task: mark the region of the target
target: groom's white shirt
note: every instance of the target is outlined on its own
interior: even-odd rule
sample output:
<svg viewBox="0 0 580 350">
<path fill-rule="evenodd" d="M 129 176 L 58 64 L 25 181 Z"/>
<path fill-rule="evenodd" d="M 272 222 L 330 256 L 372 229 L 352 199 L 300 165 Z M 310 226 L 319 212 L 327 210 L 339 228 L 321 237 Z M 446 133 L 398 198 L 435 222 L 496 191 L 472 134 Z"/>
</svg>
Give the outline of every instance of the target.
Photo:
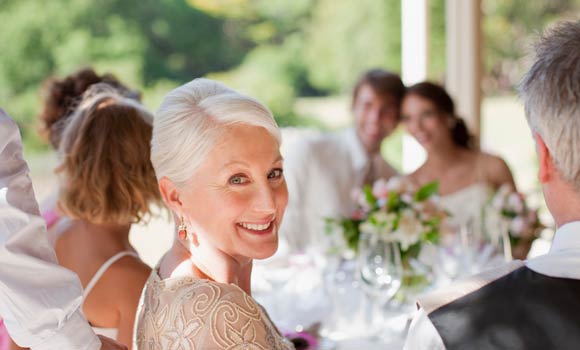
<svg viewBox="0 0 580 350">
<path fill-rule="evenodd" d="M 82 288 L 77 276 L 72 272 L 58 265 L 54 251 L 47 238 L 44 222 L 39 213 L 31 182 L 28 175 L 28 167 L 22 156 L 22 146 L 17 126 L 0 108 L 0 315 L 3 319 L 12 338 L 21 345 L 37 350 L 100 350 L 101 343 L 89 325 L 81 311 L 82 299 Z"/>
<path fill-rule="evenodd" d="M 320 244 L 325 238 L 325 218 L 332 218 L 349 217 L 356 208 L 356 204 L 352 198 L 352 193 L 355 188 L 361 188 L 369 165 L 373 163 L 373 174 L 375 179 L 382 178 L 387 179 L 397 174 L 396 170 L 377 154 L 370 159 L 356 133 L 355 127 L 340 131 L 301 139 L 293 144 L 291 149 L 285 153 L 284 171 L 289 193 L 289 200 L 280 230 L 281 238 L 288 242 L 292 250 L 305 251 L 312 244 Z"/>
<path fill-rule="evenodd" d="M 549 253 L 527 261 L 524 263 L 528 268 L 536 272 L 550 277 L 576 279 L 580 281 L 580 221 L 575 221 L 564 225 L 556 231 Z M 444 350 L 445 346 L 435 327 L 431 322 L 426 311 L 423 308 L 419 309 L 412 322 L 406 342 L 404 350 Z"/>
</svg>

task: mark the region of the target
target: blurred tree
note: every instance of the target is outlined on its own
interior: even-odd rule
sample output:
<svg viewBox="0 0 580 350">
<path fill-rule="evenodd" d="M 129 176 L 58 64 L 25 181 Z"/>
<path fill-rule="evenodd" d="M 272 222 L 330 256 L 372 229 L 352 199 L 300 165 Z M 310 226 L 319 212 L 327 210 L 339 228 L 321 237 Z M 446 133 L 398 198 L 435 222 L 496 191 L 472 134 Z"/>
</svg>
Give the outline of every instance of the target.
<svg viewBox="0 0 580 350">
<path fill-rule="evenodd" d="M 396 72 L 400 72 L 401 9 L 399 0 L 369 0 L 349 1 L 317 0 L 312 9 L 312 18 L 305 30 L 305 61 L 310 83 L 317 88 L 335 93 L 349 91 L 352 85 L 363 71 L 375 67 L 384 67 Z"/>
<path fill-rule="evenodd" d="M 0 9 L 0 41 L 2 48 L 0 59 L 0 104 L 24 126 L 24 139 L 34 147 L 40 145 L 33 139 L 35 119 L 40 104 L 39 93 L 41 82 L 51 75 L 64 76 L 85 65 L 95 66 L 100 72 L 109 71 L 131 86 L 142 88 L 176 85 L 209 72 L 230 69 L 238 65 L 254 44 L 244 38 L 222 18 L 208 14 L 190 6 L 183 0 L 102 0 L 97 2 L 88 0 L 56 0 L 48 2 L 40 2 L 32 0 L 3 0 Z"/>
<path fill-rule="evenodd" d="M 512 0 L 508 1 L 502 0 L 482 0 L 484 47 L 483 55 L 484 73 L 483 84 L 484 92 L 491 94 L 512 92 L 526 68 L 525 59 L 535 34 L 539 33 L 556 20 L 569 19 L 577 19 L 580 12 L 580 0 Z"/>
<path fill-rule="evenodd" d="M 50 75 L 64 76 L 84 65 L 91 65 L 101 72 L 110 71 L 130 85 L 144 90 L 145 105 L 155 109 L 162 95 L 170 88 L 198 76 L 210 75 L 226 81 L 234 87 L 267 102 L 282 125 L 304 123 L 293 110 L 296 97 L 348 93 L 358 76 L 366 69 L 379 66 L 395 71 L 400 71 L 401 0 L 369 0 L 347 1 L 318 0 L 61 0 L 42 2 L 31 0 L 0 0 L 0 104 L 24 126 L 33 126 L 40 101 L 38 97 L 41 82 Z M 523 68 L 522 60 L 530 33 L 542 29 L 557 18 L 568 17 L 577 18 L 580 0 L 483 0 L 484 58 L 485 68 L 484 87 L 487 92 L 509 91 L 517 81 Z M 445 0 L 430 0 L 429 79 L 442 81 L 445 74 Z M 39 145 L 32 136 L 35 129 L 24 129 L 25 139 L 35 147 Z"/>
<path fill-rule="evenodd" d="M 446 66 L 445 16 L 445 0 L 428 0 L 429 12 L 429 31 L 428 66 L 428 79 L 442 83 L 444 83 L 445 78 Z"/>
</svg>

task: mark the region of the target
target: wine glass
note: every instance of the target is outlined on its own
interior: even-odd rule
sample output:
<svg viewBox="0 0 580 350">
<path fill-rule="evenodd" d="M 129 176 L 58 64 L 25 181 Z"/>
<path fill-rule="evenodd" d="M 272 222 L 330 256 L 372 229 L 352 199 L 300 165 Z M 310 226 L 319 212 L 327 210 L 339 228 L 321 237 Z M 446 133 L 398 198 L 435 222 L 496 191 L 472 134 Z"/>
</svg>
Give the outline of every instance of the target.
<svg viewBox="0 0 580 350">
<path fill-rule="evenodd" d="M 358 277 L 360 281 L 362 289 L 367 295 L 371 303 L 371 314 L 370 321 L 376 330 L 380 330 L 384 320 L 383 309 L 385 305 L 397 292 L 401 285 L 403 275 L 403 271 L 398 243 L 388 239 L 383 236 L 366 232 L 362 232 L 359 240 L 358 257 Z"/>
</svg>

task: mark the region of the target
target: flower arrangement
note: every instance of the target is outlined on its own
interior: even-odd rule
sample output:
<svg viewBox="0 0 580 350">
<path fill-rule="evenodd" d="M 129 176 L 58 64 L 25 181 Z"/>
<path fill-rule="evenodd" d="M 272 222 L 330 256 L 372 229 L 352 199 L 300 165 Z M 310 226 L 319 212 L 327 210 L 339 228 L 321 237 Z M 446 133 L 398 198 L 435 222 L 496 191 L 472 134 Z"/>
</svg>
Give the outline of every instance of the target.
<svg viewBox="0 0 580 350">
<path fill-rule="evenodd" d="M 502 185 L 491 199 L 486 210 L 486 225 L 495 228 L 503 227 L 507 230 L 511 247 L 515 247 L 525 240 L 529 242 L 533 241 L 538 235 L 540 231 L 544 226 L 539 219 L 537 210 L 533 210 L 527 205 L 525 196 L 521 193 L 517 192 L 509 185 Z"/>
<path fill-rule="evenodd" d="M 356 253 L 358 246 L 358 242 L 361 230 L 385 236 L 389 239 L 398 242 L 402 258 L 408 255 L 417 256 L 421 249 L 421 245 L 426 242 L 438 243 L 442 220 L 448 215 L 438 204 L 438 182 L 432 182 L 417 189 L 401 177 L 395 177 L 388 180 L 380 179 L 371 186 L 366 186 L 361 190 L 353 190 L 353 197 L 359 206 L 350 218 L 332 219 L 327 219 L 327 223 L 332 227 L 338 225 L 341 229 L 348 247 Z"/>
</svg>

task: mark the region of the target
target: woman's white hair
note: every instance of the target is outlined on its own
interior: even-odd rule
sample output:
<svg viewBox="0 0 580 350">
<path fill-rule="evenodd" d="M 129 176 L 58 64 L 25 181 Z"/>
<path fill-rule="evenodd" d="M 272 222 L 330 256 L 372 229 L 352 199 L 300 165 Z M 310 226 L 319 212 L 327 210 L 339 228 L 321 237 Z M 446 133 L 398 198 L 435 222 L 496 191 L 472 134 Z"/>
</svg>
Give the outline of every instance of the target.
<svg viewBox="0 0 580 350">
<path fill-rule="evenodd" d="M 269 109 L 255 99 L 241 94 L 216 81 L 200 78 L 177 88 L 166 95 L 154 119 L 151 153 L 151 160 L 158 179 L 166 177 L 179 186 L 185 185 L 208 155 L 217 142 L 226 127 L 235 124 L 243 124 L 263 127 L 281 144 L 281 136 L 277 125 Z"/>
<path fill-rule="evenodd" d="M 524 100 L 526 116 L 532 132 L 539 134 L 546 144 L 557 167 L 565 179 L 572 184 L 575 188 L 580 189 L 580 137 L 580 21 L 560 23 L 546 32 L 540 39 L 536 45 L 536 60 L 520 84 L 520 94 Z"/>
</svg>

